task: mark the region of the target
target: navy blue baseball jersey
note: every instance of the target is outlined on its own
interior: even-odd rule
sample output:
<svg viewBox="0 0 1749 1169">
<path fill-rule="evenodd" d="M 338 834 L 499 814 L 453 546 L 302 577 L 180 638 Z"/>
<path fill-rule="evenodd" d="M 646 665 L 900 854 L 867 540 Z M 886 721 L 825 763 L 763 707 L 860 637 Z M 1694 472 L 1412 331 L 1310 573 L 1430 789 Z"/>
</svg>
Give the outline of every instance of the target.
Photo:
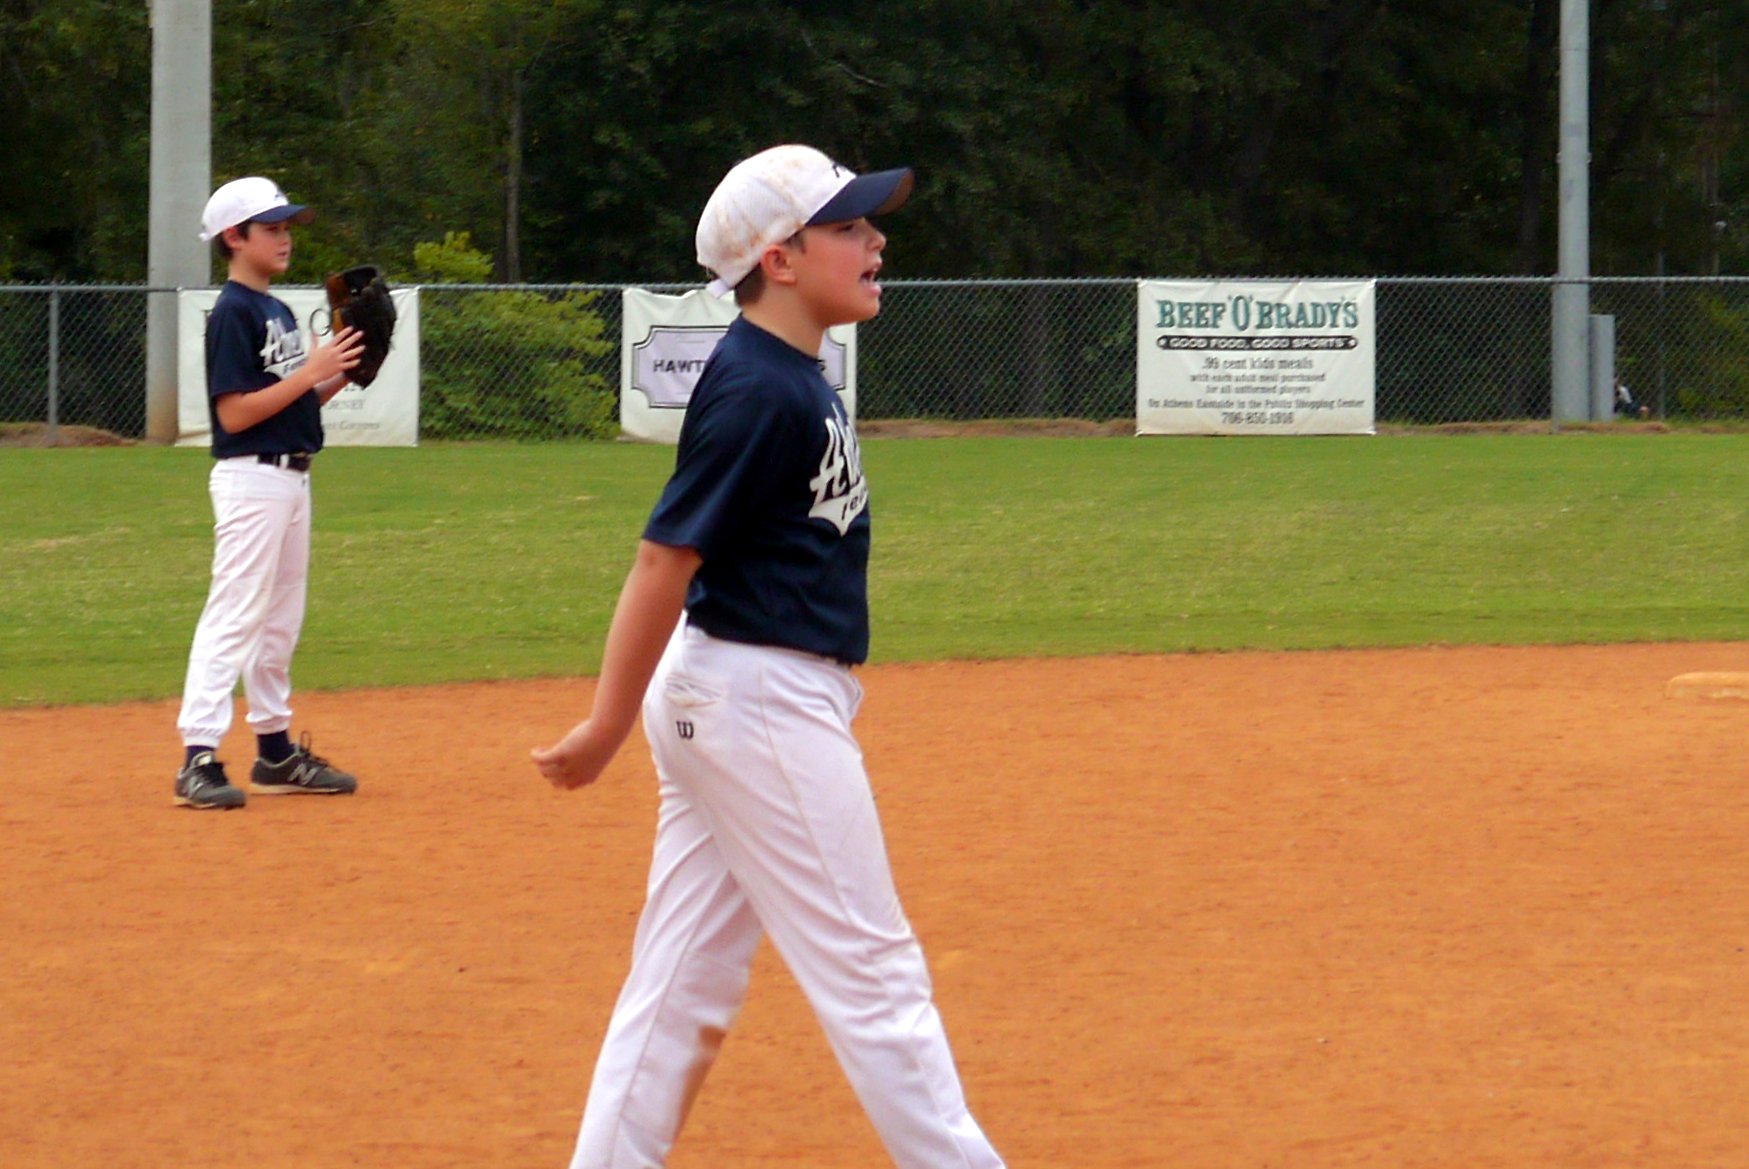
<svg viewBox="0 0 1749 1169">
<path fill-rule="evenodd" d="M 322 449 L 324 437 L 318 394 L 313 388 L 283 410 L 240 433 L 228 433 L 218 419 L 214 400 L 227 393 L 256 391 L 275 384 L 300 369 L 307 358 L 306 339 L 288 305 L 272 296 L 227 280 L 206 322 L 206 362 L 213 457 L 224 458 L 250 454 L 314 453 Z"/>
<path fill-rule="evenodd" d="M 815 359 L 738 317 L 712 354 L 696 386 L 681 427 L 674 470 L 643 532 L 647 540 L 669 546 L 694 548 L 703 559 L 685 600 L 690 623 L 723 640 L 797 649 L 854 664 L 866 661 L 869 639 L 867 568 L 870 540 L 868 493 L 854 427 Z"/>
</svg>

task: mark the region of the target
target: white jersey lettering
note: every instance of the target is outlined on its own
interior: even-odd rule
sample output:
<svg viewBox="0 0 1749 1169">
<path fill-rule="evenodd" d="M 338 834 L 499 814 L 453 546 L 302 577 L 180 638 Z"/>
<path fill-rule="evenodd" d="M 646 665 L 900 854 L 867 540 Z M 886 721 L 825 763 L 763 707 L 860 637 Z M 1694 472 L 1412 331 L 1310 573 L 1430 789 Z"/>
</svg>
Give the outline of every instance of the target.
<svg viewBox="0 0 1749 1169">
<path fill-rule="evenodd" d="M 298 369 L 304 364 L 307 354 L 302 330 L 295 327 L 288 332 L 280 320 L 270 318 L 266 323 L 266 340 L 260 354 L 264 370 L 282 380 Z"/>
<path fill-rule="evenodd" d="M 833 416 L 826 418 L 827 442 L 818 473 L 809 483 L 814 495 L 814 502 L 808 513 L 810 517 L 823 519 L 833 524 L 841 536 L 846 534 L 851 524 L 866 508 L 869 495 L 860 460 L 860 450 L 854 427 L 836 402 Z"/>
</svg>

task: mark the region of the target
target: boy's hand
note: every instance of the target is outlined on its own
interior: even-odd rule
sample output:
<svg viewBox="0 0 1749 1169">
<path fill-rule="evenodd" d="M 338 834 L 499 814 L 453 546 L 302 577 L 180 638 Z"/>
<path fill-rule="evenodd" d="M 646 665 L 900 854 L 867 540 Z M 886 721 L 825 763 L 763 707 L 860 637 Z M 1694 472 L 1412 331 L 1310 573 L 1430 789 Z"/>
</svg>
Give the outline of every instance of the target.
<svg viewBox="0 0 1749 1169">
<path fill-rule="evenodd" d="M 560 742 L 550 748 L 536 748 L 531 751 L 531 757 L 542 774 L 556 789 L 567 790 L 589 785 L 598 778 L 616 753 L 623 736 L 615 736 L 602 732 L 592 720 L 586 720 L 572 729 Z"/>
<path fill-rule="evenodd" d="M 357 329 L 346 328 L 335 334 L 331 343 L 324 345 L 314 337 L 312 347 L 306 359 L 305 368 L 309 370 L 317 387 L 355 367 L 362 358 L 364 341 Z"/>
</svg>

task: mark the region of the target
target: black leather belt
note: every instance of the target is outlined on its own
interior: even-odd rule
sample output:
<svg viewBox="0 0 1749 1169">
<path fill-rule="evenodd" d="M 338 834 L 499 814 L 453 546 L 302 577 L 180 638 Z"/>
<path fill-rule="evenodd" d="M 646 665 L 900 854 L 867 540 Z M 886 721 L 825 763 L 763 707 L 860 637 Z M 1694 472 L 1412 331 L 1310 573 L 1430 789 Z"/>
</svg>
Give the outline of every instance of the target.
<svg viewBox="0 0 1749 1169">
<path fill-rule="evenodd" d="M 304 472 L 309 471 L 314 456 L 309 453 L 272 454 L 261 453 L 256 456 L 258 463 Z"/>
</svg>

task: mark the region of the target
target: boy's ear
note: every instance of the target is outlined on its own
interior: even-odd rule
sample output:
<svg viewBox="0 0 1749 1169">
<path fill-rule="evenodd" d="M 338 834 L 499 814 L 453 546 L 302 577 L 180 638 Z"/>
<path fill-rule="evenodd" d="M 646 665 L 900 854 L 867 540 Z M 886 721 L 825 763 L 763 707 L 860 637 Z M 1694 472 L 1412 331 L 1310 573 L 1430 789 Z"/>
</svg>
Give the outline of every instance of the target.
<svg viewBox="0 0 1749 1169">
<path fill-rule="evenodd" d="M 246 238 L 240 226 L 233 226 L 225 228 L 220 235 L 225 243 L 234 250 L 240 247 Z"/>
<path fill-rule="evenodd" d="M 760 257 L 760 267 L 766 281 L 785 284 L 794 284 L 797 278 L 791 262 L 790 251 L 784 242 L 768 247 Z"/>
</svg>

